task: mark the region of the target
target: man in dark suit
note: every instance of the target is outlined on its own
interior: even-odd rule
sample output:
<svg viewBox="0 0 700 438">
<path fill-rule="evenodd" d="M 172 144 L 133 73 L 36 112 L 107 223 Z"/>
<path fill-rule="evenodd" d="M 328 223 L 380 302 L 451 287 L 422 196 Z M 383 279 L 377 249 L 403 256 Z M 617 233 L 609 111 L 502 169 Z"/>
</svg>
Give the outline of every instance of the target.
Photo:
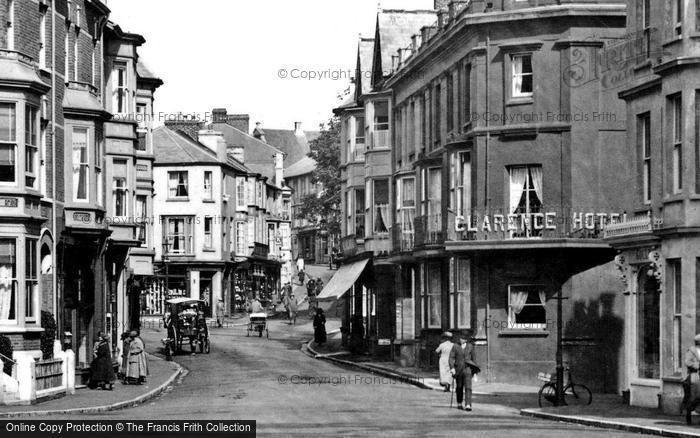
<svg viewBox="0 0 700 438">
<path fill-rule="evenodd" d="M 480 371 L 479 367 L 476 364 L 475 354 L 473 345 L 469 341 L 468 336 L 463 334 L 458 337 L 458 342 L 452 349 L 449 359 L 449 365 L 451 370 L 451 374 L 456 378 L 457 408 L 471 411 L 472 387 L 472 376 Z M 466 406 L 462 403 L 464 399 Z"/>
</svg>

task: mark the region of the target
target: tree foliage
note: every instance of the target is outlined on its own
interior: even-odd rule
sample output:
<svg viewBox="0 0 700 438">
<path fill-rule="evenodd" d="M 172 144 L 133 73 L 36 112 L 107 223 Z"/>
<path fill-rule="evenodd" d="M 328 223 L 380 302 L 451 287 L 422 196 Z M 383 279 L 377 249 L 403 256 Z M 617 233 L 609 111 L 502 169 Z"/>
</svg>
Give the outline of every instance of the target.
<svg viewBox="0 0 700 438">
<path fill-rule="evenodd" d="M 53 353 L 54 341 L 56 337 L 57 326 L 53 313 L 41 310 L 41 325 L 44 331 L 41 335 L 40 342 L 40 346 L 42 353 L 43 359 L 49 359 L 53 358 Z"/>
<path fill-rule="evenodd" d="M 319 137 L 309 142 L 310 150 L 308 156 L 315 160 L 316 167 L 311 176 L 311 184 L 317 184 L 318 189 L 316 193 L 309 194 L 302 198 L 302 204 L 297 215 L 301 219 L 305 219 L 332 235 L 339 235 L 341 214 L 340 205 L 340 123 L 338 117 L 333 117 L 325 124 L 321 124 Z"/>
</svg>

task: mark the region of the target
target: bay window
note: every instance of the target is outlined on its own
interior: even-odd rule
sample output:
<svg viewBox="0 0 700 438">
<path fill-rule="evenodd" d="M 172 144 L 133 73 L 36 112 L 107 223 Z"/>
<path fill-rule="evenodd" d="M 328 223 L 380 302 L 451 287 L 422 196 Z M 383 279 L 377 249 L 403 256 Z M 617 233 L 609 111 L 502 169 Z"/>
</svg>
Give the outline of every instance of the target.
<svg viewBox="0 0 700 438">
<path fill-rule="evenodd" d="M 38 321 L 39 306 L 38 259 L 37 251 L 38 239 L 27 238 L 25 241 L 25 321 L 34 323 Z"/>
<path fill-rule="evenodd" d="M 512 76 L 512 90 L 511 97 L 516 98 L 531 97 L 533 93 L 533 79 L 532 54 L 511 54 Z"/>
<path fill-rule="evenodd" d="M 16 108 L 14 103 L 0 103 L 0 183 L 14 183 L 16 176 L 16 151 L 17 147 L 16 130 Z"/>
<path fill-rule="evenodd" d="M 361 238 L 365 236 L 365 189 L 354 189 L 354 214 L 355 228 L 354 232 L 356 236 Z"/>
<path fill-rule="evenodd" d="M 521 215 L 526 219 L 519 223 L 524 223 L 524 227 L 513 233 L 512 237 L 536 237 L 541 236 L 543 218 L 534 214 L 542 212 L 543 188 L 543 180 L 542 167 L 539 165 L 530 165 L 526 166 L 515 166 L 509 168 L 510 188 L 510 197 L 509 214 Z"/>
<path fill-rule="evenodd" d="M 16 240 L 13 238 L 0 238 L 0 323 L 15 323 L 17 319 L 16 311 L 17 307 L 17 277 L 16 254 Z"/>
<path fill-rule="evenodd" d="M 115 216 L 120 217 L 124 217 L 128 216 L 128 187 L 127 183 L 128 165 L 126 160 L 114 160 L 113 165 L 113 185 L 112 189 L 113 201 L 113 211 Z"/>
<path fill-rule="evenodd" d="M 389 183 L 387 179 L 378 179 L 374 181 L 374 190 L 373 195 L 374 201 L 373 205 L 374 225 L 373 229 L 375 233 L 387 233 L 389 224 Z"/>
<path fill-rule="evenodd" d="M 72 132 L 73 188 L 73 200 L 77 202 L 87 202 L 89 199 L 89 184 L 88 180 L 89 172 L 89 156 L 88 145 L 89 133 L 87 128 L 78 127 L 74 127 Z"/>
<path fill-rule="evenodd" d="M 95 166 L 96 188 L 96 199 L 98 205 L 103 206 L 104 204 L 103 180 L 102 170 L 103 166 L 102 145 L 102 139 L 96 139 L 95 144 Z"/>
<path fill-rule="evenodd" d="M 189 191 L 188 188 L 188 171 L 168 171 L 168 187 L 169 199 L 184 199 L 188 198 Z"/>
<path fill-rule="evenodd" d="M 389 102 L 384 100 L 374 102 L 374 124 L 373 129 L 374 135 L 372 148 L 385 148 L 390 146 L 389 127 L 390 126 L 389 119 Z"/>
<path fill-rule="evenodd" d="M 25 105 L 25 183 L 26 187 L 36 189 L 36 185 L 38 172 L 38 148 L 39 144 L 38 125 L 38 110 L 35 106 Z"/>
<path fill-rule="evenodd" d="M 399 180 L 399 183 L 397 187 L 397 197 L 398 223 L 399 223 L 403 239 L 411 239 L 414 229 L 414 224 L 416 203 L 415 178 L 413 177 L 407 177 Z"/>
<path fill-rule="evenodd" d="M 441 214 L 441 192 L 442 188 L 441 179 L 441 168 L 423 169 L 423 192 L 422 207 L 423 213 L 427 218 L 427 231 L 440 231 L 442 227 Z"/>
<path fill-rule="evenodd" d="M 127 79 L 127 67 L 126 63 L 116 62 L 113 68 L 112 75 L 113 111 L 117 113 L 128 113 L 129 104 L 128 101 L 129 95 Z"/>
<path fill-rule="evenodd" d="M 546 310 L 545 306 L 547 300 L 546 293 L 543 287 L 538 285 L 510 285 L 508 288 L 508 328 L 515 329 L 546 329 Z"/>
<path fill-rule="evenodd" d="M 163 227 L 164 233 L 164 239 L 168 245 L 168 253 L 178 255 L 193 254 L 193 233 L 192 226 L 194 221 L 192 217 L 188 216 L 183 217 L 166 217 L 164 222 L 165 226 Z"/>
<path fill-rule="evenodd" d="M 6 0 L 7 13 L 7 17 L 5 25 L 6 27 L 6 48 L 9 50 L 15 50 L 15 0 Z"/>
<path fill-rule="evenodd" d="M 346 227 L 346 235 L 353 235 L 355 232 L 355 224 L 353 218 L 354 210 L 353 201 L 354 193 L 353 189 L 348 189 L 345 193 L 345 205 Z"/>
</svg>

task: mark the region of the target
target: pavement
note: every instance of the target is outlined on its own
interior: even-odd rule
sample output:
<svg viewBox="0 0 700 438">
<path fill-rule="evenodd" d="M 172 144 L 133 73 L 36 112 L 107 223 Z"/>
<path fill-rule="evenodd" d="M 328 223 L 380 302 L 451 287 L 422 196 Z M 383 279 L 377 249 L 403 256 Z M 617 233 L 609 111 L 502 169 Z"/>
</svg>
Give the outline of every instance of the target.
<svg viewBox="0 0 700 438">
<path fill-rule="evenodd" d="M 476 376 L 473 385 L 473 396 L 482 396 L 519 409 L 522 416 L 628 432 L 671 437 L 700 437 L 700 429 L 697 416 L 693 420 L 694 425 L 686 425 L 684 415 L 673 416 L 665 415 L 656 409 L 632 407 L 623 403 L 620 396 L 605 394 L 595 394 L 593 402 L 590 406 L 552 407 L 538 408 L 538 387 L 482 382 Z M 312 357 L 339 365 L 402 381 L 420 388 L 443 392 L 444 388 L 439 384 L 438 372 L 412 367 L 401 367 L 398 363 L 387 361 L 373 361 L 367 356 L 351 354 L 340 345 L 339 321 L 328 321 L 328 342 L 318 346 L 313 340 L 302 346 L 302 351 Z"/>
<path fill-rule="evenodd" d="M 70 394 L 33 405 L 13 406 L 0 406 L 0 418 L 43 416 L 59 414 L 81 414 L 105 412 L 146 403 L 168 390 L 188 372 L 176 362 L 169 362 L 155 355 L 160 348 L 160 339 L 155 339 L 153 330 L 144 330 L 142 336 L 147 346 L 149 369 L 149 375 L 145 384 L 141 385 L 125 385 L 117 380 L 112 391 L 102 390 L 93 390 L 86 388 L 76 389 L 75 394 Z"/>
</svg>

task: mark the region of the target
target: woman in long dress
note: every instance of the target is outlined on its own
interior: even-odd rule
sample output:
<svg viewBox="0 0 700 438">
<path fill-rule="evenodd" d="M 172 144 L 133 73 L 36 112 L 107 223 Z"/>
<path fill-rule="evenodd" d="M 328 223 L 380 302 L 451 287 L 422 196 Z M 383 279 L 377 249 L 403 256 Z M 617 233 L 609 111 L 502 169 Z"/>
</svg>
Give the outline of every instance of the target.
<svg viewBox="0 0 700 438">
<path fill-rule="evenodd" d="M 439 369 L 440 373 L 439 384 L 445 388 L 445 392 L 449 392 L 451 388 L 452 376 L 450 371 L 449 360 L 450 354 L 453 347 L 452 339 L 452 335 L 449 331 L 442 334 L 442 342 L 435 351 L 440 355 L 439 362 Z"/>
<path fill-rule="evenodd" d="M 685 411 L 687 424 L 691 424 L 691 417 L 692 413 L 700 404 L 700 333 L 694 337 L 695 345 L 686 350 L 685 363 L 687 370 L 687 376 L 684 382 L 684 396 L 681 409 Z"/>
<path fill-rule="evenodd" d="M 102 333 L 95 349 L 95 358 L 91 364 L 90 389 L 98 388 L 112 390 L 115 379 L 115 374 L 113 369 L 112 360 L 108 336 Z"/>
<path fill-rule="evenodd" d="M 146 377 L 148 374 L 148 368 L 144 343 L 143 342 L 136 331 L 131 331 L 130 335 L 131 341 L 129 345 L 128 363 L 127 367 L 126 380 L 127 383 L 134 383 L 141 384 L 145 382 Z"/>
</svg>

